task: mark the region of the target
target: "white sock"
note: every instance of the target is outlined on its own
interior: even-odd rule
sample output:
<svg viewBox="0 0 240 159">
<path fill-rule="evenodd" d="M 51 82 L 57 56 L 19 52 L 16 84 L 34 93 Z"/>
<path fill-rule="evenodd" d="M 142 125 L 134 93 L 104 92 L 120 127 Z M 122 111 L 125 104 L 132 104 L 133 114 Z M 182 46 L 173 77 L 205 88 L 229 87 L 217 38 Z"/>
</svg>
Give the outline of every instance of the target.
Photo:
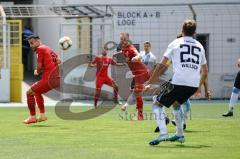
<svg viewBox="0 0 240 159">
<path fill-rule="evenodd" d="M 176 107 L 178 108 L 174 108 L 173 111 L 175 119 L 176 125 L 176 135 L 179 136 L 183 136 L 183 114 L 180 107 Z"/>
<path fill-rule="evenodd" d="M 188 117 L 188 111 L 181 106 L 181 112 L 183 115 L 183 123 L 187 124 L 186 123 L 186 121 Z"/>
<path fill-rule="evenodd" d="M 232 112 L 233 112 L 234 106 L 235 102 L 236 103 L 238 99 L 238 94 L 233 92 L 232 92 L 229 105 L 229 111 Z"/>
<path fill-rule="evenodd" d="M 161 136 L 163 134 L 168 134 L 166 126 L 166 123 L 165 118 L 166 118 L 164 109 L 161 107 L 157 105 L 153 105 L 153 112 L 155 116 L 155 119 L 159 128 Z"/>
<path fill-rule="evenodd" d="M 132 105 L 135 104 L 135 95 L 132 93 L 131 93 L 128 98 L 125 104 L 124 105 L 126 108 L 128 105 Z"/>
<path fill-rule="evenodd" d="M 191 107 L 189 98 L 188 100 L 181 105 L 181 106 L 183 110 L 184 118 L 183 119 L 184 121 L 182 122 L 186 123 L 187 118 L 188 120 L 188 115 L 190 111 L 191 108 L 189 107 Z"/>
<path fill-rule="evenodd" d="M 164 107 L 160 107 L 162 108 L 162 111 L 165 116 L 165 118 L 168 116 L 166 112 Z"/>
</svg>

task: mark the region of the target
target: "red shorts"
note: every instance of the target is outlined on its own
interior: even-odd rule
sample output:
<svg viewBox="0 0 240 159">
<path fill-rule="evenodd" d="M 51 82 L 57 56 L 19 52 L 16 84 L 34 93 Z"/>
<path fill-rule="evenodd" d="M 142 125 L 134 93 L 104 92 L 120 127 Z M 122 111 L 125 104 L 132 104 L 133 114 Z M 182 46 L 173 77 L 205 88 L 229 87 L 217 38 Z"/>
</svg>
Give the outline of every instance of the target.
<svg viewBox="0 0 240 159">
<path fill-rule="evenodd" d="M 134 93 L 141 93 L 143 90 L 143 85 L 150 77 L 149 73 L 148 72 L 144 72 L 144 73 L 137 75 L 136 74 L 134 78 L 135 84 L 133 90 Z"/>
<path fill-rule="evenodd" d="M 103 84 L 105 84 L 112 87 L 114 82 L 112 78 L 108 77 L 97 77 L 96 80 L 96 89 L 101 89 Z"/>
<path fill-rule="evenodd" d="M 43 94 L 55 88 L 59 87 L 60 83 L 60 78 L 58 77 L 54 78 L 52 78 L 48 80 L 46 79 L 41 79 L 41 80 L 34 83 L 31 87 L 32 91 L 37 94 Z"/>
</svg>

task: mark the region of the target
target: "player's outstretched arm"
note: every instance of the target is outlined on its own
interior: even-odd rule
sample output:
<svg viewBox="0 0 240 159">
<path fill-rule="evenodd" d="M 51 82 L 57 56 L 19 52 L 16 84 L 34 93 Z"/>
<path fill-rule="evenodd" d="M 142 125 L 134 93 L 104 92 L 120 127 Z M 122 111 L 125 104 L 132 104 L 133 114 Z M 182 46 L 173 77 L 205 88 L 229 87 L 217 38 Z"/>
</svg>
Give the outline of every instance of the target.
<svg viewBox="0 0 240 159">
<path fill-rule="evenodd" d="M 142 58 L 140 54 L 138 53 L 134 58 L 133 56 L 132 61 L 141 61 Z"/>
<path fill-rule="evenodd" d="M 93 67 L 95 67 L 97 64 L 95 59 L 94 61 L 90 61 L 88 64 L 88 66 Z"/>
<path fill-rule="evenodd" d="M 124 53 L 121 51 L 119 51 L 115 53 L 114 52 L 113 56 L 118 55 Z"/>
<path fill-rule="evenodd" d="M 88 66 L 93 67 L 95 67 L 97 65 L 98 59 L 96 56 L 95 58 L 92 62 L 91 59 L 88 64 Z"/>
<path fill-rule="evenodd" d="M 116 57 L 112 57 L 111 60 L 111 65 L 122 66 L 126 65 L 126 63 L 121 62 L 117 62 Z"/>
<path fill-rule="evenodd" d="M 87 65 L 91 67 L 95 67 L 97 65 L 90 62 L 90 63 Z"/>
<path fill-rule="evenodd" d="M 119 66 L 123 66 L 128 65 L 126 63 L 122 62 L 118 62 L 114 60 L 113 60 L 111 64 L 114 65 Z"/>
<path fill-rule="evenodd" d="M 125 56 L 124 56 L 122 51 L 115 53 L 112 55 L 112 62 L 111 63 L 112 65 L 121 66 L 127 65 Z"/>
</svg>

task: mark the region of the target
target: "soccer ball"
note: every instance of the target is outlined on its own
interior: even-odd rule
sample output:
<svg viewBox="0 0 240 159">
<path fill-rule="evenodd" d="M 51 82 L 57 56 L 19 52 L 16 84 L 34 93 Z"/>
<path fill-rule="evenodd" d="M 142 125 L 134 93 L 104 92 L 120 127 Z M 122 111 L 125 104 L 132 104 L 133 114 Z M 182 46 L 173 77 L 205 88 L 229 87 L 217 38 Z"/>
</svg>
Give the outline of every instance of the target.
<svg viewBox="0 0 240 159">
<path fill-rule="evenodd" d="M 62 50 L 67 50 L 72 46 L 72 42 L 71 38 L 67 36 L 64 36 L 60 38 L 59 41 L 59 45 Z"/>
</svg>

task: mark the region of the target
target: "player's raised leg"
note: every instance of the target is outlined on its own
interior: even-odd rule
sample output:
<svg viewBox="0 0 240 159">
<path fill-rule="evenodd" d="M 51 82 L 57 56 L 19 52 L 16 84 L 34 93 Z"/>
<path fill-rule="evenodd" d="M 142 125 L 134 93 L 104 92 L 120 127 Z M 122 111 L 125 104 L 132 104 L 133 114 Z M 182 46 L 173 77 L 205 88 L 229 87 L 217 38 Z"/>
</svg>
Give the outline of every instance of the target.
<svg viewBox="0 0 240 159">
<path fill-rule="evenodd" d="M 135 93 L 131 93 L 127 99 L 126 103 L 123 105 L 122 105 L 121 109 L 122 111 L 126 111 L 127 107 L 130 105 L 136 104 L 135 103 L 135 98 L 136 98 L 134 94 Z"/>
<path fill-rule="evenodd" d="M 126 111 L 127 107 L 130 105 L 136 104 L 135 103 L 135 97 L 136 99 L 134 92 L 133 93 L 135 83 L 134 78 L 131 82 L 130 89 L 131 93 L 127 99 L 126 103 L 123 105 L 122 105 L 121 109 L 122 111 Z"/>
</svg>

